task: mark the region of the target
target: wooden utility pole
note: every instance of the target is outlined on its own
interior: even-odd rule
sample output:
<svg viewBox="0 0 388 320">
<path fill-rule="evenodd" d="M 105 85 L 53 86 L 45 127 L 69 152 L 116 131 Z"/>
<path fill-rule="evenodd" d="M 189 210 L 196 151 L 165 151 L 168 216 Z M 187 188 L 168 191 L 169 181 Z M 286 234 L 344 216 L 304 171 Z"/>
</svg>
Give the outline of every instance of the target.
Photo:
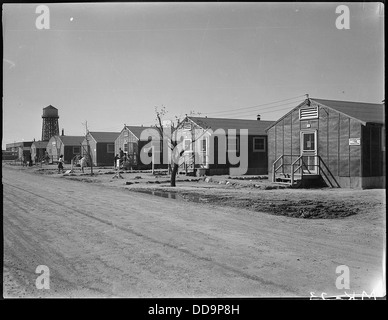
<svg viewBox="0 0 388 320">
<path fill-rule="evenodd" d="M 151 147 L 152 153 L 152 173 L 154 176 L 155 164 L 155 157 L 154 150 L 154 146 Z"/>
</svg>

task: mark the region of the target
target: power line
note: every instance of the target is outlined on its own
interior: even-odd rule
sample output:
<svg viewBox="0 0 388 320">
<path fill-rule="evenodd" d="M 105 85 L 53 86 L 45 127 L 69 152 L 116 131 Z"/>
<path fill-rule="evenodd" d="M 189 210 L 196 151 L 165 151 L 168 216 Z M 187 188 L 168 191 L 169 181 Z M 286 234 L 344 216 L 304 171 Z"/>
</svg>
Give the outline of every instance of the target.
<svg viewBox="0 0 388 320">
<path fill-rule="evenodd" d="M 305 97 L 305 95 L 302 95 L 298 96 L 290 98 L 272 102 L 267 103 L 253 106 L 249 107 L 237 108 L 214 112 L 202 113 L 205 114 L 216 114 L 232 112 L 240 110 L 251 109 L 257 108 L 262 106 L 266 106 L 283 102 L 291 100 L 294 100 L 298 98 Z"/>
<path fill-rule="evenodd" d="M 257 113 L 268 113 L 268 111 L 263 111 L 265 110 L 272 109 L 269 112 L 279 111 L 287 109 L 298 104 L 303 101 L 299 100 L 298 100 L 296 101 L 290 102 L 273 106 L 269 106 L 267 107 L 254 110 L 239 111 L 224 113 L 225 114 L 220 114 L 220 116 L 229 116 L 248 115 L 257 115 Z M 289 106 L 286 108 L 282 108 L 278 109 L 278 108 L 283 106 Z"/>
<path fill-rule="evenodd" d="M 260 113 L 262 114 L 266 114 L 270 113 L 283 111 L 285 110 L 289 110 L 295 107 L 296 106 L 289 106 L 287 107 L 279 109 L 271 110 L 270 110 L 262 112 Z M 252 115 L 254 116 L 258 114 L 256 113 L 248 113 L 250 114 L 245 114 L 242 116 L 247 116 Z"/>
<path fill-rule="evenodd" d="M 266 114 L 269 113 L 281 111 L 285 110 L 290 109 L 291 106 L 297 106 L 294 104 L 303 102 L 303 100 L 299 98 L 306 97 L 306 95 L 301 95 L 285 99 L 271 102 L 249 107 L 238 108 L 234 109 L 228 109 L 223 111 L 200 113 L 200 115 L 209 115 L 218 114 L 221 116 L 244 116 L 257 115 L 258 112 Z M 126 126 L 149 126 L 157 124 L 154 120 L 153 122 L 139 122 L 130 124 L 126 124 Z M 117 126 L 114 127 L 108 127 L 101 129 L 96 129 L 95 131 L 115 129 L 119 127 Z M 281 102 L 289 101 L 285 103 L 281 103 Z M 282 106 L 284 108 L 277 109 Z M 121 128 L 117 130 L 117 131 L 121 131 Z"/>
</svg>

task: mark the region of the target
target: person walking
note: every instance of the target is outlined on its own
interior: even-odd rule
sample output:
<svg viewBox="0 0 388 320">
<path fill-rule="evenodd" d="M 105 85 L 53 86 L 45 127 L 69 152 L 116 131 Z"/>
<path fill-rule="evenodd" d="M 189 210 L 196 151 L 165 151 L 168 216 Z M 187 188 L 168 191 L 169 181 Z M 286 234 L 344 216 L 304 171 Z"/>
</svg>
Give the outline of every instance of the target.
<svg viewBox="0 0 388 320">
<path fill-rule="evenodd" d="M 116 154 L 114 158 L 114 167 L 116 170 L 117 166 L 117 160 L 119 160 L 120 159 L 119 154 Z"/>
<path fill-rule="evenodd" d="M 63 162 L 64 162 L 63 157 L 63 156 L 64 155 L 60 155 L 59 161 L 58 164 L 58 174 L 59 174 L 61 170 L 63 174 L 64 171 Z"/>
<path fill-rule="evenodd" d="M 28 160 L 30 168 L 32 165 L 32 157 L 31 152 L 28 156 Z"/>
<path fill-rule="evenodd" d="M 87 157 L 83 156 L 80 161 L 81 170 L 84 174 L 84 167 L 88 166 L 87 165 L 86 162 L 86 158 Z"/>
<path fill-rule="evenodd" d="M 47 151 L 45 151 L 44 159 L 45 163 L 45 164 L 49 164 L 50 157 Z"/>
</svg>

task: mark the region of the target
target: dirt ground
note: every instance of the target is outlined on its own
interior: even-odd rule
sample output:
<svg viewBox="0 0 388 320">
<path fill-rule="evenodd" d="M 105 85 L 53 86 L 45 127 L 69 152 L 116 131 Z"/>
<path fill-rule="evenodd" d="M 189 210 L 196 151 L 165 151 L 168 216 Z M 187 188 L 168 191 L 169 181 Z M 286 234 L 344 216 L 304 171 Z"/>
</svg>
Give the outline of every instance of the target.
<svg viewBox="0 0 388 320">
<path fill-rule="evenodd" d="M 226 176 L 218 176 L 207 182 L 201 178 L 179 175 L 176 188 L 170 188 L 166 174 L 153 175 L 149 172 L 121 172 L 123 178 L 114 178 L 115 173 L 112 169 L 94 168 L 94 176 L 89 175 L 89 168 L 84 175 L 76 168 L 75 173 L 65 175 L 57 174 L 55 166 L 25 168 L 3 163 L 4 257 L 3 289 L 6 297 L 83 297 L 87 296 L 108 297 L 229 297 L 310 296 L 310 292 L 344 295 L 344 291 L 336 288 L 336 266 L 345 265 L 350 268 L 350 292 L 371 292 L 382 279 L 382 268 L 386 229 L 385 206 L 385 190 L 317 189 L 291 189 L 271 183 L 264 177 L 254 176 L 241 180 Z M 51 285 L 50 290 L 39 290 L 35 288 L 36 268 L 39 264 L 50 267 Z"/>
<path fill-rule="evenodd" d="M 220 206 L 228 206 L 277 215 L 282 215 L 297 218 L 311 219 L 322 218 L 342 218 L 360 213 L 364 218 L 367 213 L 376 211 L 384 213 L 386 209 L 385 196 L 385 190 L 381 189 L 364 190 L 323 188 L 315 189 L 293 189 L 288 186 L 270 182 L 267 176 L 253 176 L 231 177 L 226 175 L 209 177 L 210 181 L 205 180 L 206 177 L 193 177 L 180 174 L 177 179 L 177 188 L 170 188 L 169 177 L 166 171 L 162 170 L 156 171 L 154 175 L 149 171 L 135 172 L 123 171 L 119 174 L 124 178 L 112 178 L 116 175 L 113 169 L 95 168 L 92 177 L 88 168 L 83 175 L 79 168 L 75 168 L 73 173 L 64 176 L 68 179 L 77 181 L 101 184 L 108 187 L 117 187 L 167 197 L 173 197 L 178 200 L 207 203 Z M 47 174 L 56 176 L 56 168 L 31 169 L 38 174 Z"/>
</svg>

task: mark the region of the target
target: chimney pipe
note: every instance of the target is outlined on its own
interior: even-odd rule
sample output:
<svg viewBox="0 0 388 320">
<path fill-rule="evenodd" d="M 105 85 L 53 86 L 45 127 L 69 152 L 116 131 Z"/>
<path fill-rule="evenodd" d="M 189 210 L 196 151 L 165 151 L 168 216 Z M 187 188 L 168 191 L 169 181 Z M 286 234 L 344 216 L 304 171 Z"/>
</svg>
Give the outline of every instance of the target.
<svg viewBox="0 0 388 320">
<path fill-rule="evenodd" d="M 261 119 L 261 115 L 259 113 L 257 116 L 257 121 L 260 121 Z"/>
<path fill-rule="evenodd" d="M 64 136 L 64 129 L 62 127 L 62 136 Z"/>
</svg>

